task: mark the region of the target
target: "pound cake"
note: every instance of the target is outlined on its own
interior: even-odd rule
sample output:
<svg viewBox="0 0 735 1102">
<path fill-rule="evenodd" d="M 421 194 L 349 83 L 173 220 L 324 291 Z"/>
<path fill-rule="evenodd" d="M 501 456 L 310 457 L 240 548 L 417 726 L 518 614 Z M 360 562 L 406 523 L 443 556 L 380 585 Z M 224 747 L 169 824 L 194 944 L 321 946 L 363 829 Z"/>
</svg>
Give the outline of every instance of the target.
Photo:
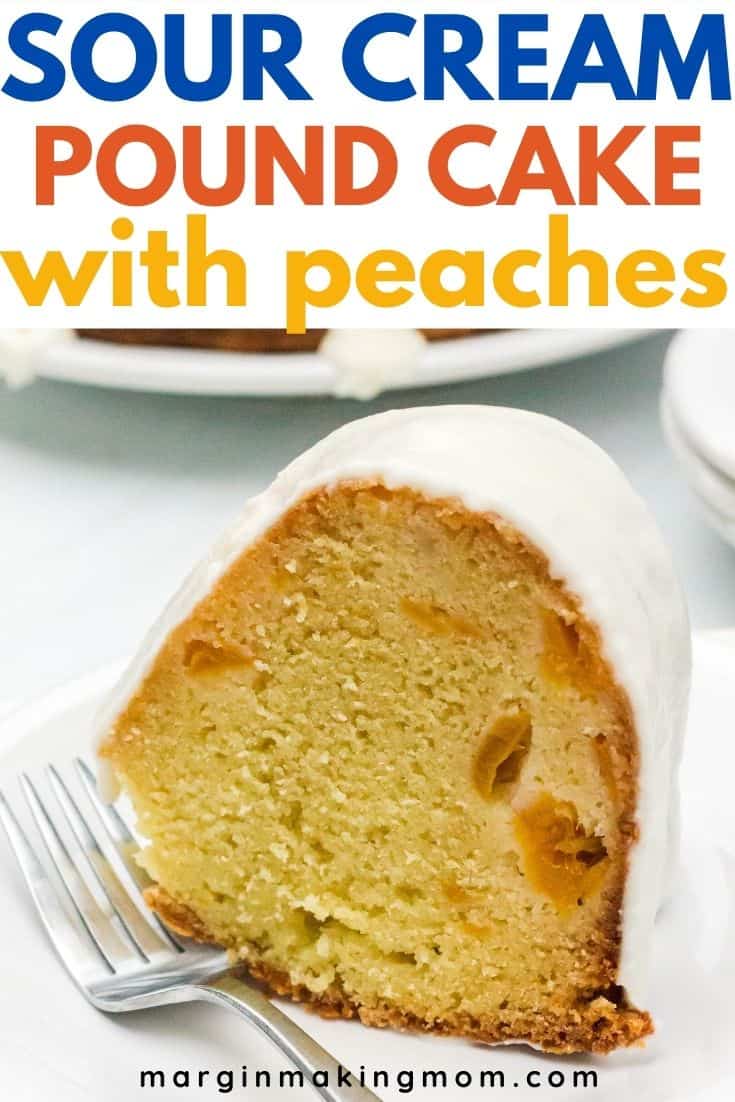
<svg viewBox="0 0 735 1102">
<path fill-rule="evenodd" d="M 121 344 L 132 345 L 164 346 L 207 349 L 235 352 L 279 353 L 316 351 L 328 331 L 324 329 L 312 329 L 302 334 L 289 334 L 285 330 L 265 329 L 134 329 L 79 329 L 78 333 L 81 337 Z M 429 340 L 450 340 L 468 336 L 485 330 L 439 329 L 419 330 Z"/>
<path fill-rule="evenodd" d="M 457 406 L 390 412 L 346 425 L 295 461 L 256 499 L 170 605 L 101 717 L 99 753 L 111 794 L 120 786 L 131 799 L 145 843 L 138 859 L 153 879 L 148 901 L 174 930 L 224 946 L 273 991 L 307 1001 L 326 1015 L 356 1016 L 367 1024 L 454 1034 L 485 1042 L 523 1041 L 552 1052 L 603 1052 L 639 1042 L 654 1028 L 646 1006 L 646 972 L 675 819 L 675 776 L 687 700 L 690 659 L 687 614 L 668 554 L 647 511 L 614 463 L 589 440 L 555 420 L 518 410 Z"/>
<path fill-rule="evenodd" d="M 426 379 L 422 371 L 426 342 L 445 342 L 486 332 L 481 330 L 423 329 L 368 330 L 354 329 L 314 329 L 301 334 L 290 334 L 282 330 L 268 329 L 176 329 L 172 330 L 112 329 L 108 330 L 77 330 L 78 336 L 123 346 L 151 346 L 155 348 L 181 348 L 187 351 L 203 350 L 207 354 L 277 354 L 298 360 L 298 354 L 317 353 L 332 367 L 332 377 L 324 386 L 336 397 L 366 400 L 375 398 L 386 387 L 417 385 Z M 248 374 L 244 360 L 240 366 L 244 369 L 243 384 Z M 309 372 L 309 365 L 302 361 L 299 366 Z"/>
</svg>

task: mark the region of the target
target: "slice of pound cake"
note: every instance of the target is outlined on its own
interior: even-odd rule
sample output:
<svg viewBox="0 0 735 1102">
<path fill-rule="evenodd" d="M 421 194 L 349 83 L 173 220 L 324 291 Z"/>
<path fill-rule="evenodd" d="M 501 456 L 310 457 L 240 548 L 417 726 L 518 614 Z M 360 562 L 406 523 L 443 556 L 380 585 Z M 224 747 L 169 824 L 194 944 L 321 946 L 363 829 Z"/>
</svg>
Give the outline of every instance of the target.
<svg viewBox="0 0 735 1102">
<path fill-rule="evenodd" d="M 485 1042 L 521 1040 L 551 1051 L 607 1051 L 639 1041 L 654 1028 L 645 1006 L 645 976 L 675 821 L 675 774 L 686 707 L 690 661 L 687 616 L 669 557 L 648 513 L 615 464 L 589 440 L 554 420 L 521 411 L 481 407 L 443 407 L 385 413 L 343 427 L 298 459 L 255 500 L 166 611 L 103 717 L 100 753 L 106 771 L 131 798 L 145 844 L 139 859 L 154 881 L 149 902 L 175 930 L 224 945 L 273 990 L 310 1002 L 327 1015 L 357 1016 L 367 1024 L 459 1034 Z"/>
</svg>

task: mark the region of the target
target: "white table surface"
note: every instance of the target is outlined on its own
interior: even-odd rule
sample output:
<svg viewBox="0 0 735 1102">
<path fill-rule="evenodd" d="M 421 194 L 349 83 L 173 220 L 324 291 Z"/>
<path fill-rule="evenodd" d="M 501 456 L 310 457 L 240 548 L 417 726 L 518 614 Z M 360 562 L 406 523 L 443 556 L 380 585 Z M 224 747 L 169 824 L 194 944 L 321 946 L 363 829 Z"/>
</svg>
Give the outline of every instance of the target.
<svg viewBox="0 0 735 1102">
<path fill-rule="evenodd" d="M 664 443 L 658 420 L 661 365 L 669 337 L 664 333 L 613 352 L 554 367 L 441 388 L 390 394 L 368 404 L 327 399 L 279 400 L 156 396 L 43 382 L 13 393 L 0 386 L 0 705 L 27 699 L 132 651 L 168 596 L 250 494 L 263 488 L 289 459 L 346 420 L 396 406 L 458 402 L 498 404 L 530 408 L 560 417 L 590 435 L 613 455 L 651 506 L 673 550 L 690 602 L 695 628 L 735 627 L 735 553 L 706 526 Z"/>
</svg>

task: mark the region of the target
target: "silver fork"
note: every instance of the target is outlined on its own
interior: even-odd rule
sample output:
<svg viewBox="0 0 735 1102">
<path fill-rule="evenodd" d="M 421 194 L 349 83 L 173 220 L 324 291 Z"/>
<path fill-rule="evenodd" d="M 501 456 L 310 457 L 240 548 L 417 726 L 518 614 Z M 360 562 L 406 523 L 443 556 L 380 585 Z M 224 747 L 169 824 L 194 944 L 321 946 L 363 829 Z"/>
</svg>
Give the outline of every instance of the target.
<svg viewBox="0 0 735 1102">
<path fill-rule="evenodd" d="M 173 935 L 146 906 L 141 892 L 152 882 L 131 857 L 136 841 L 119 812 L 101 799 L 93 772 L 82 759 L 74 762 L 81 784 L 79 794 L 89 806 L 96 829 L 82 810 L 81 803 L 56 767 L 48 766 L 45 774 L 54 800 L 44 799 L 26 773 L 19 780 L 46 853 L 56 871 L 63 892 L 59 891 L 4 794 L 0 791 L 0 818 L 42 921 L 63 964 L 82 993 L 97 1008 L 106 1012 L 122 1012 L 191 1001 L 202 1001 L 226 1007 L 260 1030 L 302 1073 L 305 1081 L 327 1102 L 378 1102 L 376 1095 L 354 1082 L 344 1086 L 346 1069 L 273 1004 L 262 992 L 235 973 L 224 951 Z M 322 1072 L 318 1082 L 329 1085 L 314 1085 L 315 1072 Z M 64 893 L 70 906 L 63 906 Z"/>
</svg>

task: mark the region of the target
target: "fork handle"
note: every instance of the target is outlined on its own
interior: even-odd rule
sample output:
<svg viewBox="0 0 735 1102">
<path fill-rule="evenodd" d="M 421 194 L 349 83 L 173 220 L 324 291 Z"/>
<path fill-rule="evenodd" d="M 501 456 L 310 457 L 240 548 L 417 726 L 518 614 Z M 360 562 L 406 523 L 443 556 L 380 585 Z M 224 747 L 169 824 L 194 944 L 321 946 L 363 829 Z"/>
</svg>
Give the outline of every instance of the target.
<svg viewBox="0 0 735 1102">
<path fill-rule="evenodd" d="M 340 1074 L 350 1076 L 348 1070 L 336 1060 L 255 987 L 230 972 L 204 984 L 195 985 L 194 989 L 199 999 L 229 1008 L 261 1031 L 304 1075 L 305 1080 L 325 1102 L 380 1102 L 376 1095 L 355 1081 L 348 1086 L 340 1084 Z M 328 1086 L 319 1086 L 314 1083 L 315 1072 L 327 1073 Z"/>
</svg>

